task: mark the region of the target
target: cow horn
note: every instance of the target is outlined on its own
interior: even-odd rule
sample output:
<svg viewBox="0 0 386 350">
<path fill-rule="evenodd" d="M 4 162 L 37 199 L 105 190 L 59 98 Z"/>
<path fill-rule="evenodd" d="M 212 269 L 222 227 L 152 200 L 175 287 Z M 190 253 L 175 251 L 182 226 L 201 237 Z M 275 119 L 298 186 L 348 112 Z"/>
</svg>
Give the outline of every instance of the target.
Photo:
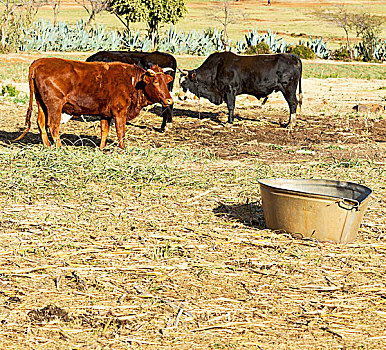
<svg viewBox="0 0 386 350">
<path fill-rule="evenodd" d="M 148 68 L 147 73 L 148 71 L 151 76 L 155 76 L 156 74 L 156 72 L 151 69 L 149 69 Z"/>
<path fill-rule="evenodd" d="M 164 73 L 168 72 L 169 71 L 173 72 L 175 70 L 171 69 L 173 68 L 167 67 L 162 69 Z"/>
<path fill-rule="evenodd" d="M 182 75 L 187 76 L 188 75 L 188 71 L 186 70 L 182 70 L 181 68 L 177 67 L 177 68 Z"/>
</svg>

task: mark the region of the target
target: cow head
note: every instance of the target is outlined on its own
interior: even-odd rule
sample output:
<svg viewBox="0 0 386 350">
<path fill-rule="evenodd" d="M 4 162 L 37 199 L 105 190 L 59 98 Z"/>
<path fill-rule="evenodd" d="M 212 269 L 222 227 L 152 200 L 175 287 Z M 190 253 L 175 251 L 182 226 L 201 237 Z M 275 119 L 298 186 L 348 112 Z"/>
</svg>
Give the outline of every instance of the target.
<svg viewBox="0 0 386 350">
<path fill-rule="evenodd" d="M 142 82 L 145 84 L 143 89 L 147 98 L 153 103 L 161 103 L 163 107 L 165 107 L 173 104 L 173 100 L 167 87 L 168 83 L 173 80 L 173 77 L 164 73 L 162 69 L 156 65 L 148 69 L 142 77 Z"/>
<path fill-rule="evenodd" d="M 210 101 L 215 104 L 222 104 L 223 100 L 222 96 L 216 88 L 215 84 L 212 78 L 207 76 L 205 77 L 200 73 L 195 70 L 187 71 L 181 71 L 180 86 L 185 94 L 188 90 L 199 98 L 202 97 L 206 98 Z M 180 99 L 184 99 L 184 94 L 181 93 L 179 96 Z"/>
<path fill-rule="evenodd" d="M 180 86 L 185 94 L 188 90 L 197 95 L 197 86 L 198 82 L 197 78 L 197 74 L 195 70 L 191 71 L 180 70 L 181 73 L 180 78 Z"/>
</svg>

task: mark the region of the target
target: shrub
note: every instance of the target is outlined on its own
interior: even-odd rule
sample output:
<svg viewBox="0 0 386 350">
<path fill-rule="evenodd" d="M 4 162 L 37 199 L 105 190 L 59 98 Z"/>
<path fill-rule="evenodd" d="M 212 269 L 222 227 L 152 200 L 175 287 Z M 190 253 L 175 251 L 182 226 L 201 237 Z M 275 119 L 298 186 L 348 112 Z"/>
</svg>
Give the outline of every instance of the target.
<svg viewBox="0 0 386 350">
<path fill-rule="evenodd" d="M 357 45 L 355 49 L 356 49 L 356 54 L 357 58 L 366 62 L 376 61 L 381 62 L 386 60 L 386 40 L 381 40 L 376 37 L 374 38 L 370 36 L 364 36 L 364 40 Z"/>
<path fill-rule="evenodd" d="M 249 55 L 260 54 L 267 54 L 271 53 L 271 51 L 267 43 L 263 42 L 261 42 L 256 45 L 250 47 L 246 49 L 244 53 Z"/>
<path fill-rule="evenodd" d="M 301 44 L 294 46 L 290 46 L 287 48 L 287 52 L 290 53 L 296 54 L 298 56 L 303 59 L 314 59 L 316 56 L 312 49 L 311 48 L 304 45 L 299 45 Z"/>
<path fill-rule="evenodd" d="M 5 8 L 0 15 L 0 25 L 2 29 L 0 35 L 0 52 L 3 53 L 18 51 L 18 46 L 21 39 L 23 35 L 24 28 L 28 28 L 32 24 L 33 18 L 36 13 L 34 9 L 34 2 L 26 2 L 8 1 L 5 3 L 4 1 Z"/>
<path fill-rule="evenodd" d="M 6 54 L 11 52 L 11 48 L 8 46 L 7 45 L 3 46 L 4 45 L 0 43 L 0 54 Z"/>
<path fill-rule="evenodd" d="M 351 57 L 350 52 L 346 46 L 339 47 L 341 48 L 332 51 L 330 58 L 334 60 L 349 61 L 351 60 Z"/>
<path fill-rule="evenodd" d="M 4 85 L 6 86 L 2 86 L 1 93 L 2 96 L 6 96 L 15 97 L 18 93 L 15 86 L 11 85 Z"/>
<path fill-rule="evenodd" d="M 374 56 L 378 61 L 386 61 L 386 39 L 384 40 L 379 40 L 379 41 L 375 49 Z"/>
<path fill-rule="evenodd" d="M 15 86 L 13 85 L 8 84 L 1 87 L 0 94 L 1 100 L 5 100 L 10 101 L 16 103 L 27 103 L 29 99 L 29 95 L 23 92 L 17 90 Z"/>
</svg>

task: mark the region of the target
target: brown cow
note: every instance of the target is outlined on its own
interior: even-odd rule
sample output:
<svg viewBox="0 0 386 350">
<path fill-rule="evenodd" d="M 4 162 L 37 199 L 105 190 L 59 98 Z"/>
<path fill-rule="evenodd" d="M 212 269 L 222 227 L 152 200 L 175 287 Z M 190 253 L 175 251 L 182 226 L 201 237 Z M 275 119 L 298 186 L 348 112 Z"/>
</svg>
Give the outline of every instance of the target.
<svg viewBox="0 0 386 350">
<path fill-rule="evenodd" d="M 165 75 L 161 69 L 156 65 L 147 70 L 134 65 L 116 62 L 111 63 L 97 62 L 90 63 L 56 58 L 41 58 L 32 63 L 29 70 L 29 78 L 30 96 L 29 105 L 26 116 L 26 129 L 15 141 L 20 140 L 29 130 L 31 126 L 31 117 L 34 93 L 38 108 L 38 124 L 42 141 L 45 146 L 50 146 L 46 128 L 48 126 L 56 146 L 61 146 L 59 134 L 59 128 L 62 112 L 75 116 L 86 115 L 101 115 L 101 137 L 100 150 L 105 147 L 111 120 L 114 119 L 120 149 L 124 147 L 124 137 L 126 120 L 131 120 L 137 116 L 143 107 L 155 103 L 161 103 L 163 107 L 171 105 L 173 101 L 166 84 L 172 80 L 171 75 Z"/>
</svg>

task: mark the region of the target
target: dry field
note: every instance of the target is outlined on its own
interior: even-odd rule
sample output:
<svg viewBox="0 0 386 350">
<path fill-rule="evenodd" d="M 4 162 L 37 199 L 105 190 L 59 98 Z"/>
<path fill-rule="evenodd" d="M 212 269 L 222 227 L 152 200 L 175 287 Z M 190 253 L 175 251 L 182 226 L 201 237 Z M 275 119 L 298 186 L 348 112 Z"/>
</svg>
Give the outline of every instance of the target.
<svg viewBox="0 0 386 350">
<path fill-rule="evenodd" d="M 205 101 L 176 102 L 174 124 L 165 134 L 158 131 L 161 121 L 158 107 L 149 108 L 127 126 L 127 149 L 122 152 L 116 146 L 114 128 L 106 151 L 101 152 L 94 146 L 99 144 L 99 120 L 71 120 L 61 128 L 62 140 L 69 146 L 49 150 L 42 147 L 35 121 L 31 132 L 18 144 L 9 143 L 24 127 L 25 105 L 3 101 L 0 105 L 0 349 L 257 349 L 384 349 L 386 344 L 386 124 L 385 113 L 356 113 L 351 108 L 358 103 L 385 103 L 385 80 L 324 79 L 303 79 L 304 103 L 297 127 L 291 133 L 279 127 L 279 120 L 287 118 L 288 108 L 280 94 L 274 94 L 263 107 L 255 98 L 243 96 L 237 99 L 237 118 L 233 126 L 226 125 L 226 106 L 216 107 Z M 356 242 L 346 245 L 305 240 L 265 228 L 257 179 L 278 176 L 296 178 L 332 178 L 363 183 L 374 190 Z"/>
<path fill-rule="evenodd" d="M 328 22 L 322 21 L 312 14 L 319 8 L 333 8 L 338 4 L 344 3 L 351 11 L 360 11 L 364 9 L 373 14 L 386 16 L 386 1 L 382 0 L 271 0 L 272 6 L 267 6 L 267 0 L 238 0 L 230 3 L 228 32 L 233 41 L 242 39 L 249 29 L 256 28 L 264 34 L 269 28 L 278 33 L 278 37 L 282 37 L 289 43 L 293 42 L 297 43 L 299 39 L 309 40 L 309 34 L 315 38 L 320 36 L 329 41 L 328 45 L 330 49 L 338 47 L 345 43 L 345 34 L 343 30 Z M 211 27 L 223 27 L 224 10 L 223 1 L 199 0 L 185 0 L 188 11 L 187 15 L 176 24 L 177 28 L 182 31 L 201 30 Z M 73 23 L 80 18 L 88 18 L 87 12 L 73 0 L 66 0 L 61 3 L 59 19 Z M 122 28 L 120 21 L 114 16 L 105 11 L 96 16 L 96 22 L 111 28 Z M 53 10 L 49 4 L 40 8 L 37 17 L 45 19 L 53 20 Z M 147 26 L 143 23 L 134 23 L 131 28 L 145 31 Z M 379 37 L 384 38 L 386 34 L 386 28 L 384 27 Z M 169 23 L 162 28 L 161 32 L 169 28 Z"/>
</svg>

